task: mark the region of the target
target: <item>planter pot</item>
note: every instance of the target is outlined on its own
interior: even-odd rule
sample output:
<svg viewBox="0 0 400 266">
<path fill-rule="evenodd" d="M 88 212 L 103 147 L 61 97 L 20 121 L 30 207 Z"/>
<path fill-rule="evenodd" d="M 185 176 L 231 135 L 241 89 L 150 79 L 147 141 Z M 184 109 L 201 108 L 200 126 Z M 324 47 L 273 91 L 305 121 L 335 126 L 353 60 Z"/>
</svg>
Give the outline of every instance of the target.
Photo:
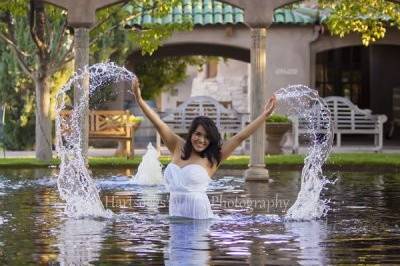
<svg viewBox="0 0 400 266">
<path fill-rule="evenodd" d="M 292 126 L 291 123 L 268 123 L 267 121 L 266 126 L 266 142 L 265 153 L 268 154 L 280 154 L 283 152 L 281 146 L 281 142 L 284 135 L 290 130 Z"/>
</svg>

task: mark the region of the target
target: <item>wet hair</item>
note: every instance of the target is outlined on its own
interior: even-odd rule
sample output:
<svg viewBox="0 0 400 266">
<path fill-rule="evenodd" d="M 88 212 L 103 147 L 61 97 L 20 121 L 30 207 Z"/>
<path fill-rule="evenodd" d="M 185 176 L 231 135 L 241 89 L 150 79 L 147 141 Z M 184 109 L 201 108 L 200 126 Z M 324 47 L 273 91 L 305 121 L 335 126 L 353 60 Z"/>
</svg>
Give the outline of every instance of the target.
<svg viewBox="0 0 400 266">
<path fill-rule="evenodd" d="M 206 149 L 199 153 L 202 158 L 206 157 L 213 167 L 214 164 L 219 165 L 221 161 L 221 147 L 222 143 L 221 136 L 213 120 L 208 117 L 204 116 L 198 116 L 193 120 L 186 138 L 186 142 L 183 148 L 181 158 L 183 160 L 189 160 L 190 156 L 193 149 L 191 138 L 193 134 L 200 124 L 206 132 L 208 140 L 209 140 L 209 144 Z"/>
</svg>

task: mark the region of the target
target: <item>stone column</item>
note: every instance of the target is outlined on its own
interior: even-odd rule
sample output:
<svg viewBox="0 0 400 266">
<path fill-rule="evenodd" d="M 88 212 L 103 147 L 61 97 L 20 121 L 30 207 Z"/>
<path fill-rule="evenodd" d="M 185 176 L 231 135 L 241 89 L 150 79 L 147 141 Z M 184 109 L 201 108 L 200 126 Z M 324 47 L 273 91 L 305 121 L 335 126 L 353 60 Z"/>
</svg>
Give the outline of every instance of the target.
<svg viewBox="0 0 400 266">
<path fill-rule="evenodd" d="M 252 28 L 251 31 L 252 40 L 251 49 L 251 75 L 250 94 L 251 120 L 254 120 L 262 111 L 265 103 L 266 95 L 266 82 L 265 78 L 266 74 L 266 46 L 267 28 Z M 249 168 L 245 172 L 245 177 L 246 181 L 254 180 L 267 181 L 269 176 L 268 171 L 265 167 L 264 159 L 265 151 L 265 122 L 256 132 L 251 135 L 250 140 L 250 161 Z"/>
<path fill-rule="evenodd" d="M 86 75 L 83 79 L 79 87 L 74 87 L 74 104 L 80 104 L 82 98 L 85 98 L 87 102 L 84 104 L 84 108 L 82 118 L 79 122 L 81 133 L 81 147 L 83 159 L 84 157 L 87 162 L 88 141 L 89 133 L 89 120 L 88 122 L 89 108 L 88 98 L 89 90 L 89 75 Z M 75 71 L 82 69 L 89 64 L 89 28 L 75 28 L 74 31 L 75 67 Z"/>
</svg>

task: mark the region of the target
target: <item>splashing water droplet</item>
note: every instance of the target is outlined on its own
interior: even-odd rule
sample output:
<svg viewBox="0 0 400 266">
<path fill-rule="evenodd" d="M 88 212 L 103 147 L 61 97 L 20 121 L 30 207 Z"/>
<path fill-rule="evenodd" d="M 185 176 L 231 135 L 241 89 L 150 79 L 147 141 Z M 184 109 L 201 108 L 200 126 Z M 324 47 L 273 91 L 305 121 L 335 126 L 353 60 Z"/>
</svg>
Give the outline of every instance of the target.
<svg viewBox="0 0 400 266">
<path fill-rule="evenodd" d="M 285 105 L 287 109 L 286 114 L 293 117 L 297 117 L 299 124 L 305 132 L 304 136 L 309 145 L 305 159 L 301 177 L 301 187 L 295 202 L 290 208 L 286 215 L 286 219 L 293 220 L 306 220 L 317 219 L 325 216 L 329 209 L 327 200 L 321 200 L 320 195 L 322 190 L 327 184 L 332 183 L 323 175 L 322 166 L 327 158 L 332 148 L 333 138 L 331 115 L 330 111 L 316 90 L 311 89 L 303 85 L 292 85 L 287 87 L 279 89 L 275 94 L 280 105 Z"/>
<path fill-rule="evenodd" d="M 131 72 L 112 63 L 99 63 L 79 70 L 74 74 L 58 93 L 56 97 L 56 149 L 61 161 L 59 174 L 57 184 L 61 199 L 66 201 L 65 213 L 70 217 L 80 218 L 86 216 L 91 216 L 108 218 L 112 216 L 112 212 L 105 209 L 100 199 L 98 191 L 92 178 L 85 164 L 85 159 L 83 156 L 80 144 L 83 140 L 81 128 L 79 121 L 82 120 L 86 109 L 88 108 L 89 98 L 97 90 L 105 85 L 122 81 L 132 81 L 137 77 Z M 66 109 L 67 93 L 71 88 L 82 89 L 82 83 L 89 78 L 89 93 L 81 96 L 79 103 L 74 105 L 69 115 L 62 115 Z"/>
<path fill-rule="evenodd" d="M 80 128 L 80 122 L 88 104 L 89 97 L 98 89 L 107 84 L 122 81 L 133 81 L 137 77 L 124 68 L 111 63 L 100 63 L 77 71 L 58 93 L 56 97 L 56 148 L 61 161 L 57 184 L 61 198 L 66 201 L 65 211 L 68 216 L 73 217 L 95 216 L 108 218 L 113 215 L 111 211 L 105 209 L 100 199 L 98 191 L 85 164 L 80 144 L 83 139 Z M 320 194 L 325 185 L 331 182 L 322 175 L 322 166 L 331 150 L 333 138 L 330 112 L 316 91 L 302 85 L 294 85 L 278 90 L 275 94 L 279 103 L 287 105 L 287 115 L 297 116 L 302 120 L 301 124 L 306 126 L 307 132 L 306 137 L 310 142 L 301 177 L 301 188 L 296 201 L 286 214 L 286 219 L 305 220 L 320 218 L 328 212 L 327 200 L 320 200 Z M 74 87 L 79 88 L 86 77 L 90 77 L 89 95 L 82 95 L 79 104 L 74 105 L 69 116 L 62 115 L 62 111 L 66 110 L 66 93 Z"/>
<path fill-rule="evenodd" d="M 142 161 L 139 166 L 136 174 L 133 180 L 133 183 L 139 185 L 159 185 L 164 184 L 162 173 L 162 166 L 158 159 L 157 151 L 150 142 L 147 147 L 147 150 L 145 154 L 142 159 Z"/>
</svg>

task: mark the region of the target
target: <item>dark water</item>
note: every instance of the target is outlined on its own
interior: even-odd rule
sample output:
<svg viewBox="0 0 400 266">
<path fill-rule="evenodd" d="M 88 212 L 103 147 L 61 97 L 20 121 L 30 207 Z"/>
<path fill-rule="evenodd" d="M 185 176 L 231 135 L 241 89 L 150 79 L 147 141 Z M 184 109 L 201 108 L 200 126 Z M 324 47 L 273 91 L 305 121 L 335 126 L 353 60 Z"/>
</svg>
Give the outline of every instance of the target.
<svg viewBox="0 0 400 266">
<path fill-rule="evenodd" d="M 168 195 L 163 187 L 140 187 L 131 184 L 126 176 L 130 174 L 129 170 L 98 170 L 93 173 L 100 188 L 103 203 L 117 214 L 110 220 L 87 219 L 75 220 L 66 218 L 63 214 L 63 204 L 59 199 L 53 170 L 0 170 L 0 264 L 11 265 L 43 264 L 58 265 L 84 265 L 91 264 L 112 265 L 119 264 L 152 265 L 162 264 L 173 265 L 241 265 L 245 264 L 260 265 L 299 265 L 356 264 L 400 264 L 400 174 L 392 173 L 339 172 L 327 173 L 330 178 L 339 180 L 325 192 L 325 197 L 331 198 L 331 210 L 325 220 L 307 222 L 284 222 L 282 216 L 295 199 L 299 186 L 300 173 L 295 171 L 271 172 L 276 181 L 272 183 L 245 183 L 242 177 L 235 177 L 229 172 L 220 173 L 221 178 L 211 183 L 209 197 L 215 211 L 221 218 L 215 221 L 175 220 L 168 218 Z"/>
</svg>

